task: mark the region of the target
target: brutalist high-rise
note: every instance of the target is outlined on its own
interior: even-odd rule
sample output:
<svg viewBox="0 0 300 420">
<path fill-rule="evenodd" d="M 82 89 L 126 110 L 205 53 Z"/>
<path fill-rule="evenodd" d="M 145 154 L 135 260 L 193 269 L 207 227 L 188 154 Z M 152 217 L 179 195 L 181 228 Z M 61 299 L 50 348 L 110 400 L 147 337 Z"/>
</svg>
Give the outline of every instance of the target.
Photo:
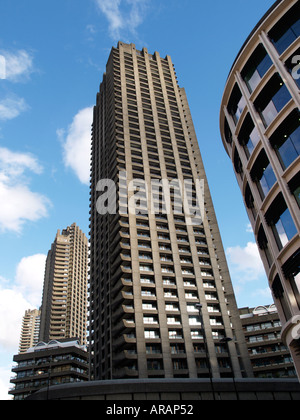
<svg viewBox="0 0 300 420">
<path fill-rule="evenodd" d="M 139 52 L 134 45 L 120 43 L 111 52 L 95 106 L 92 139 L 90 234 L 90 336 L 92 379 L 144 378 L 233 377 L 252 376 L 252 370 L 211 197 L 185 92 L 178 84 L 170 56 L 163 59 L 158 53 L 149 54 L 146 48 Z"/>
<path fill-rule="evenodd" d="M 68 338 L 78 338 L 82 346 L 86 344 L 87 328 L 87 293 L 88 271 L 88 241 L 85 235 L 75 223 L 61 231 L 58 230 L 55 240 L 52 245 L 47 257 L 41 311 L 40 340 L 47 343 L 51 340 L 58 340 Z"/>
</svg>

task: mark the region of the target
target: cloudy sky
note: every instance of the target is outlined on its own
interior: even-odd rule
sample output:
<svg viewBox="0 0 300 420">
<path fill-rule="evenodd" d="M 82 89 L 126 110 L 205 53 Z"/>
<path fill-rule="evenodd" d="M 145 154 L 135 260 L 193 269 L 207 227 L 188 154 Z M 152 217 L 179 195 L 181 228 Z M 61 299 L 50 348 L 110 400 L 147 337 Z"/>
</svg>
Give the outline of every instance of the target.
<svg viewBox="0 0 300 420">
<path fill-rule="evenodd" d="M 245 0 L 216 0 L 212 3 L 201 0 L 54 0 L 47 2 L 36 0 L 2 0 L 0 7 L 1 20 L 0 41 L 0 399 L 6 399 L 13 356 L 18 350 L 21 321 L 26 309 L 40 307 L 46 255 L 57 231 L 75 222 L 88 235 L 89 199 L 89 156 L 92 110 L 111 47 L 117 45 L 118 40 L 135 43 L 137 48 L 147 47 L 150 52 L 158 51 L 163 56 L 170 55 L 175 65 L 180 85 L 186 89 L 226 251 L 239 306 L 253 306 L 272 303 L 266 279 L 230 161 L 223 148 L 219 132 L 219 110 L 225 82 L 233 61 L 251 30 L 272 4 L 274 0 L 252 0 L 251 5 Z"/>
</svg>

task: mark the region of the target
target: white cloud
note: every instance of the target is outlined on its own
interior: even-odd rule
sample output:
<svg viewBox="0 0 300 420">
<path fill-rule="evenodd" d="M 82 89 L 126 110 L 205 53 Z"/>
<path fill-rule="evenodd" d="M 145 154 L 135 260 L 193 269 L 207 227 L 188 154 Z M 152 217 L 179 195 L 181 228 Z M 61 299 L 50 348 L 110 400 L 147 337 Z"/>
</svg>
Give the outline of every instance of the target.
<svg viewBox="0 0 300 420">
<path fill-rule="evenodd" d="M 115 40 L 120 40 L 122 31 L 128 31 L 132 34 L 135 34 L 138 26 L 143 22 L 145 15 L 145 11 L 148 0 L 95 0 L 98 6 L 100 11 L 104 14 L 107 19 L 109 24 L 109 28 L 110 36 Z"/>
<path fill-rule="evenodd" d="M 267 278 L 257 245 L 253 242 L 248 242 L 245 247 L 238 246 L 227 248 L 226 252 L 227 258 L 235 293 L 239 307 L 254 307 L 260 305 L 264 305 L 273 303 L 272 295 L 269 287 Z"/>
<path fill-rule="evenodd" d="M 6 50 L 0 50 L 1 57 L 4 57 L 5 63 L 5 79 L 14 82 L 22 82 L 27 81 L 30 75 L 33 71 L 33 59 L 32 55 L 28 52 L 24 50 L 20 50 L 14 53 L 10 52 Z"/>
<path fill-rule="evenodd" d="M 10 377 L 12 376 L 11 367 L 10 365 L 6 366 L 0 366 L 0 401 L 11 400 L 12 400 L 12 396 L 8 396 L 8 390 L 10 386 Z"/>
<path fill-rule="evenodd" d="M 3 121 L 10 120 L 15 118 L 19 116 L 22 112 L 26 111 L 29 107 L 28 106 L 23 98 L 20 98 L 14 95 L 11 96 L 4 99 L 0 100 L 0 120 Z"/>
<path fill-rule="evenodd" d="M 43 170 L 42 166 L 38 162 L 36 158 L 32 155 L 27 153 L 27 154 L 23 153 L 15 152 L 10 151 L 9 149 L 0 147 L 0 165 L 1 173 L 4 173 L 9 176 L 21 176 L 25 169 L 28 169 L 33 172 L 37 174 L 41 174 Z"/>
<path fill-rule="evenodd" d="M 251 223 L 247 224 L 246 231 L 248 233 L 252 233 L 253 235 L 253 229 L 251 224 L 249 224 Z"/>
<path fill-rule="evenodd" d="M 75 116 L 72 123 L 68 128 L 67 133 L 63 130 L 58 130 L 57 132 L 58 136 L 63 143 L 64 159 L 65 166 L 71 168 L 82 183 L 88 186 L 90 177 L 90 164 L 91 142 L 91 130 L 93 115 L 93 107 L 89 107 L 81 110 Z"/>
<path fill-rule="evenodd" d="M 260 256 L 256 243 L 250 242 L 243 248 L 239 246 L 228 248 L 227 251 L 228 260 L 234 272 L 239 274 L 242 282 L 245 282 L 255 280 L 260 276 L 265 273 L 264 267 L 262 262 Z"/>
<path fill-rule="evenodd" d="M 26 310 L 31 309 L 39 308 L 41 304 L 46 259 L 46 255 L 41 254 L 37 254 L 22 259 L 16 267 L 16 274 L 13 283 L 7 284 L 7 280 L 3 283 L 0 279 L 0 349 L 15 350 L 18 348 L 20 336 L 22 320 Z"/>
<path fill-rule="evenodd" d="M 256 290 L 252 292 L 251 296 L 254 297 L 258 297 L 263 299 L 263 302 L 269 302 L 273 300 L 271 290 L 268 286 L 267 288 L 261 289 L 256 289 Z"/>
<path fill-rule="evenodd" d="M 0 209 L 0 233 L 8 230 L 20 233 L 25 222 L 28 221 L 36 221 L 48 215 L 48 209 L 50 202 L 45 196 L 31 191 L 28 186 L 29 181 L 24 174 L 28 171 L 38 174 L 42 174 L 42 168 L 34 157 L 29 154 L 13 152 L 5 148 L 0 148 L 0 200 L 1 204 Z"/>
<path fill-rule="evenodd" d="M 22 321 L 22 319 L 27 309 L 35 309 L 17 288 L 10 288 L 2 289 L 0 286 L 0 347 L 8 351 L 17 351 L 19 343 Z"/>
<path fill-rule="evenodd" d="M 42 300 L 42 293 L 45 269 L 46 255 L 40 254 L 25 257 L 20 261 L 16 268 L 16 272 L 14 281 L 10 282 L 2 276 L 0 276 L 0 358 L 1 362 L 0 369 L 0 400 L 12 399 L 8 394 L 10 376 L 12 376 L 11 369 L 13 354 L 17 354 L 20 340 L 22 320 L 26 310 L 39 308 Z"/>
<path fill-rule="evenodd" d="M 33 306 L 38 307 L 40 306 L 42 293 L 46 259 L 46 255 L 42 254 L 37 254 L 32 256 L 26 257 L 21 260 L 17 267 L 16 276 L 16 286 L 23 296 L 26 296 L 26 298 Z"/>
</svg>

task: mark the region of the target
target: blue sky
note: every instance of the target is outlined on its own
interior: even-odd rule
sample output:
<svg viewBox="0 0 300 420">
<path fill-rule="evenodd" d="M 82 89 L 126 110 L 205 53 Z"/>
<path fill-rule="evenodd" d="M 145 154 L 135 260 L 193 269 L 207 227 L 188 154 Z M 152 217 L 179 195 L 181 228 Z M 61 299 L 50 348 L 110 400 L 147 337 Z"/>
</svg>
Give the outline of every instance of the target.
<svg viewBox="0 0 300 420">
<path fill-rule="evenodd" d="M 180 86 L 185 86 L 207 174 L 239 306 L 253 306 L 272 303 L 267 283 L 231 163 L 224 150 L 219 133 L 219 109 L 226 80 L 233 61 L 245 40 L 258 21 L 273 4 L 273 0 L 252 0 L 251 4 L 245 0 L 216 0 L 210 3 L 199 0 L 55 0 L 48 2 L 37 0 L 2 0 L 0 6 L 1 23 L 0 36 L 0 56 L 5 58 L 5 79 L 0 67 L 0 399 L 6 399 L 13 354 L 17 352 L 22 317 L 26 309 L 39 307 L 41 299 L 45 258 L 57 231 L 75 222 L 88 234 L 89 198 L 88 176 L 91 112 L 111 47 L 117 45 L 118 40 L 135 43 L 137 48 L 147 47 L 150 52 L 158 51 L 161 56 L 170 55 L 175 65 Z"/>
</svg>

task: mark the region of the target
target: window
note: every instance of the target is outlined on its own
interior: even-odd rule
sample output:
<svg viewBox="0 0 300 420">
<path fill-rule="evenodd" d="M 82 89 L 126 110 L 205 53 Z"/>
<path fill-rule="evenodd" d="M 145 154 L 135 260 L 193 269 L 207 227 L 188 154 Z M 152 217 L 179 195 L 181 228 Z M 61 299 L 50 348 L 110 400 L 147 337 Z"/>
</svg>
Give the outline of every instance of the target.
<svg viewBox="0 0 300 420">
<path fill-rule="evenodd" d="M 147 345 L 146 346 L 146 354 L 160 354 L 161 352 L 161 346 L 158 344 L 149 344 Z"/>
<path fill-rule="evenodd" d="M 258 232 L 258 243 L 259 247 L 264 253 L 266 257 L 269 267 L 271 267 L 273 261 L 272 256 L 270 252 L 268 242 L 263 226 L 261 226 Z"/>
<path fill-rule="evenodd" d="M 257 211 L 255 207 L 253 194 L 252 193 L 248 183 L 247 183 L 245 191 L 245 202 L 247 206 L 247 207 L 251 212 L 253 216 L 254 219 L 256 219 L 257 215 Z"/>
<path fill-rule="evenodd" d="M 267 222 L 272 229 L 279 249 L 280 250 L 297 234 L 297 230 L 294 223 L 289 210 L 287 206 L 283 197 L 282 193 L 280 193 L 273 202 L 266 214 L 266 218 Z"/>
<path fill-rule="evenodd" d="M 292 219 L 290 213 L 288 209 L 287 209 L 280 215 L 279 219 L 275 225 L 276 232 L 278 235 L 283 248 L 288 242 L 297 232 Z"/>
<path fill-rule="evenodd" d="M 232 135 L 227 119 L 225 119 L 224 129 L 226 142 L 231 145 L 232 143 Z"/>
<path fill-rule="evenodd" d="M 156 317 L 144 316 L 143 320 L 144 324 L 158 324 L 158 318 Z"/>
<path fill-rule="evenodd" d="M 151 303 L 143 303 L 142 305 L 142 309 L 145 310 L 155 310 L 156 312 L 157 308 L 157 307 Z"/>
<path fill-rule="evenodd" d="M 243 124 L 240 131 L 238 138 L 239 142 L 244 148 L 247 158 L 249 158 L 253 151 L 255 147 L 258 143 L 260 139 L 258 131 L 254 124 L 250 115 L 248 113 Z"/>
<path fill-rule="evenodd" d="M 147 369 L 150 370 L 161 370 L 163 369 L 162 365 L 162 361 L 160 360 L 148 360 L 147 363 Z"/>
<path fill-rule="evenodd" d="M 235 123 L 236 124 L 237 124 L 244 109 L 246 105 L 246 101 L 241 92 L 237 84 L 236 84 L 233 89 L 228 105 L 228 111 L 232 116 Z"/>
<path fill-rule="evenodd" d="M 169 339 L 183 339 L 183 335 L 182 330 L 178 329 L 179 330 L 169 330 Z"/>
<path fill-rule="evenodd" d="M 291 192 L 294 196 L 299 207 L 300 209 L 300 171 L 296 176 L 292 178 L 292 179 L 288 184 L 289 188 Z"/>
<path fill-rule="evenodd" d="M 262 151 L 257 158 L 252 168 L 251 173 L 252 180 L 256 183 L 262 200 L 266 197 L 270 190 L 276 182 L 276 177 L 273 171 L 273 169 L 266 154 L 265 150 Z"/>
<path fill-rule="evenodd" d="M 300 12 L 300 4 L 298 1 L 291 9 L 272 29 L 269 33 L 269 35 L 279 54 L 282 54 L 300 35 L 300 18 L 299 20 Z"/>
<path fill-rule="evenodd" d="M 289 101 L 292 98 L 287 88 L 277 72 L 271 79 L 262 91 L 256 100 L 254 104 L 256 109 L 259 113 L 266 128 L 267 128 L 277 115 Z"/>
<path fill-rule="evenodd" d="M 192 326 L 201 326 L 201 323 L 198 316 L 194 315 L 196 316 L 189 316 L 189 325 Z"/>
<path fill-rule="evenodd" d="M 286 119 L 271 137 L 270 140 L 272 146 L 275 150 L 282 167 L 285 170 L 300 154 L 300 114 L 299 110 L 294 110 Z"/>
<path fill-rule="evenodd" d="M 203 335 L 201 331 L 197 330 L 191 330 L 191 338 L 194 339 L 203 339 Z"/>
<path fill-rule="evenodd" d="M 172 344 L 171 346 L 170 344 L 171 354 L 184 354 L 185 352 L 185 348 L 184 344 Z"/>
<path fill-rule="evenodd" d="M 159 338 L 158 332 L 154 330 L 146 330 L 145 329 L 144 334 L 145 339 L 155 339 Z"/>
<path fill-rule="evenodd" d="M 265 75 L 267 71 L 271 66 L 272 62 L 266 51 L 264 47 L 260 44 L 256 49 L 241 73 L 242 77 L 247 85 L 249 92 L 252 93 L 255 89 L 264 75 Z"/>
<path fill-rule="evenodd" d="M 189 368 L 187 366 L 187 361 L 183 359 L 184 360 L 181 359 L 177 360 L 173 360 L 173 369 L 176 370 L 180 370 Z"/>
<path fill-rule="evenodd" d="M 279 301 L 282 309 L 284 313 L 285 319 L 287 320 L 291 318 L 291 312 L 289 308 L 288 304 L 285 298 L 285 293 L 280 279 L 278 275 L 277 275 L 274 280 L 272 285 L 272 289 L 274 297 Z"/>
<path fill-rule="evenodd" d="M 289 280 L 292 289 L 299 308 L 300 308 L 300 251 L 299 249 L 283 264 L 282 268 L 285 278 Z"/>
<path fill-rule="evenodd" d="M 243 167 L 242 162 L 241 160 L 238 152 L 236 148 L 235 150 L 234 155 L 234 166 L 236 173 L 240 175 L 243 180 Z"/>
<path fill-rule="evenodd" d="M 152 273 L 153 269 L 153 266 L 151 265 L 146 265 L 140 264 L 140 271 L 151 271 Z"/>
</svg>

